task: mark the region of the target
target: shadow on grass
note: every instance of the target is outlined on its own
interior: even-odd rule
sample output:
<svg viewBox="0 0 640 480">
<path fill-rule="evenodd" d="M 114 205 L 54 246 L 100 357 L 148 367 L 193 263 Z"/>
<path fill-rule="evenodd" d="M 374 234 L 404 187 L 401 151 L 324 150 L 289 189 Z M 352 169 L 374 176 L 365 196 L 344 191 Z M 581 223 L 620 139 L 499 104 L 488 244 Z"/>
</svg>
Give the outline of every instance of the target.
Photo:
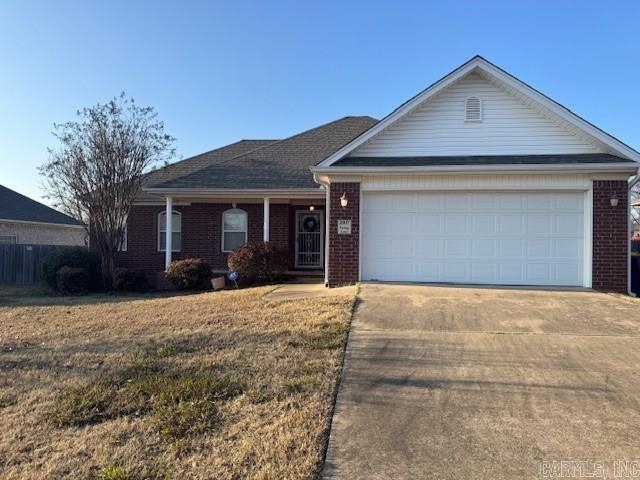
<svg viewBox="0 0 640 480">
<path fill-rule="evenodd" d="M 95 293 L 84 295 L 58 295 L 46 286 L 20 286 L 0 284 L 0 307 L 62 306 L 93 305 L 104 303 L 117 303 L 140 300 L 162 298 L 167 298 L 194 295 L 202 293 L 210 293 L 214 290 L 192 291 L 155 291 L 140 293 L 123 293 L 119 292 Z"/>
</svg>

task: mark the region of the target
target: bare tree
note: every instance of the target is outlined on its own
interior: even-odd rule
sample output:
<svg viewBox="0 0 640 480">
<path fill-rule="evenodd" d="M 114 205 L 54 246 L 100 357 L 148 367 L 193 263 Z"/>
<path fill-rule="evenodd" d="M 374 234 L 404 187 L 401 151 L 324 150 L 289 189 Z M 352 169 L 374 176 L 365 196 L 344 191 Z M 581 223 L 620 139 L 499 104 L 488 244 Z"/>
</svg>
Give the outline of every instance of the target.
<svg viewBox="0 0 640 480">
<path fill-rule="evenodd" d="M 133 202 L 140 189 L 144 173 L 160 162 L 168 160 L 174 154 L 173 143 L 175 139 L 165 133 L 163 124 L 152 107 L 140 107 L 123 93 L 105 104 L 100 104 L 77 111 L 78 120 L 54 125 L 53 135 L 60 142 L 56 149 L 49 149 L 49 160 L 40 167 L 45 192 L 55 205 L 89 225 L 92 245 L 102 258 L 105 287 L 111 288 L 115 253 L 123 240 L 127 217 Z"/>
</svg>

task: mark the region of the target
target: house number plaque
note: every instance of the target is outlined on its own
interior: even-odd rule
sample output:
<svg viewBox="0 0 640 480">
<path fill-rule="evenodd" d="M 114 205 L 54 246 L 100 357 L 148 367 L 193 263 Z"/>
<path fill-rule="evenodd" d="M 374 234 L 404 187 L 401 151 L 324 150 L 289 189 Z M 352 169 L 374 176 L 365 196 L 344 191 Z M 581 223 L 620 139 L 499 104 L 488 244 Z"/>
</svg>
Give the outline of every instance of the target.
<svg viewBox="0 0 640 480">
<path fill-rule="evenodd" d="M 337 233 L 340 235 L 350 235 L 351 233 L 351 219 L 338 219 L 337 222 Z"/>
</svg>

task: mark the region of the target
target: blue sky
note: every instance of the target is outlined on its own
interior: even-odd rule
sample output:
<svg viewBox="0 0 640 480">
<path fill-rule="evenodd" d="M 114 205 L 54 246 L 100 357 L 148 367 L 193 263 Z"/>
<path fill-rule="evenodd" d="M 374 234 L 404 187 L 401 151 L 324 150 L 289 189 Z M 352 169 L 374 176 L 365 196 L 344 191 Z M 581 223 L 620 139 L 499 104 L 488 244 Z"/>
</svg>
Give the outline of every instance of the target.
<svg viewBox="0 0 640 480">
<path fill-rule="evenodd" d="M 106 101 L 123 90 L 140 104 L 153 105 L 176 140 L 176 160 L 243 138 L 280 138 L 346 115 L 369 115 L 379 117 L 476 54 L 480 54 L 635 148 L 640 149 L 640 45 L 637 27 L 640 22 L 640 2 L 537 1 L 377 2 L 322 1 L 224 2 L 100 1 L 49 1 L 3 0 L 0 4 L 0 183 L 41 200 L 37 167 L 45 161 L 47 147 L 55 145 L 51 132 L 52 124 L 73 119 L 76 109 Z"/>
</svg>

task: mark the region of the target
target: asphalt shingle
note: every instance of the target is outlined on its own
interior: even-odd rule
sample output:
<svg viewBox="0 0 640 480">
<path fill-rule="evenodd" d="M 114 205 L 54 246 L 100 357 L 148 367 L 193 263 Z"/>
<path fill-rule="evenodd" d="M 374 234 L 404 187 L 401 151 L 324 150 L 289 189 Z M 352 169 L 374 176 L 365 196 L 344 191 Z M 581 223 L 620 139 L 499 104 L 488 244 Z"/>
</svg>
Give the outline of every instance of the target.
<svg viewBox="0 0 640 480">
<path fill-rule="evenodd" d="M 21 194 L 6 187 L 0 185 L 0 220 L 11 220 L 68 225 L 83 225 L 82 223 L 67 215 Z"/>
</svg>

